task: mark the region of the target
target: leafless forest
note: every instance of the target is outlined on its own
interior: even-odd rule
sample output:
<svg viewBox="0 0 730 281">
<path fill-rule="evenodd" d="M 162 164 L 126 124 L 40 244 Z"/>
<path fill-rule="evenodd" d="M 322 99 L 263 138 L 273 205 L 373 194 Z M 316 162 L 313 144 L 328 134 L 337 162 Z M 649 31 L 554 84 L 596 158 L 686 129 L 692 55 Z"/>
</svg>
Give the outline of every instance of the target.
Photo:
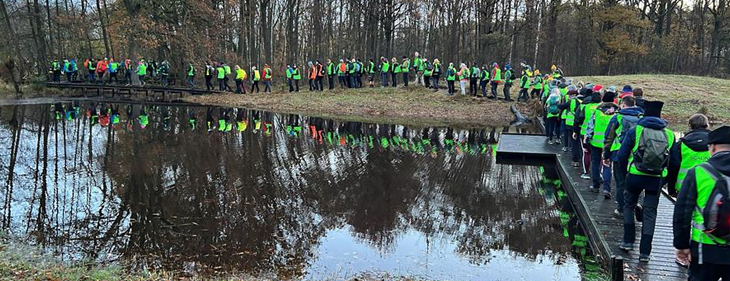
<svg viewBox="0 0 730 281">
<path fill-rule="evenodd" d="M 53 59 L 74 58 L 78 61 L 88 58 L 150 58 L 170 61 L 174 73 L 182 74 L 189 60 L 200 66 L 208 59 L 226 61 L 246 66 L 268 63 L 277 71 L 289 63 L 304 63 L 309 60 L 349 57 L 368 58 L 412 56 L 417 50 L 426 58 L 438 58 L 443 62 L 516 63 L 523 62 L 544 69 L 556 63 L 569 75 L 645 73 L 675 73 L 726 76 L 730 71 L 730 0 L 460 0 L 93 0 L 3 0 L 0 9 L 2 32 L 0 55 L 4 74 L 14 73 L 13 78 L 26 80 L 36 77 L 44 78 Z"/>
</svg>

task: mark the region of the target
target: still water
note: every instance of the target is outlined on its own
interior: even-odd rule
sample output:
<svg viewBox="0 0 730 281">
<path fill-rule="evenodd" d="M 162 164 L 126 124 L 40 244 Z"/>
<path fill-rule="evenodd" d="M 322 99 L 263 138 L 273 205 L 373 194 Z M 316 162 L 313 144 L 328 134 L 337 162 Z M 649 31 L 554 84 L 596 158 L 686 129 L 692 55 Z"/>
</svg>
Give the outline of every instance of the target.
<svg viewBox="0 0 730 281">
<path fill-rule="evenodd" d="M 121 262 L 135 269 L 167 269 L 186 274 L 210 274 L 231 273 L 266 278 L 318 280 L 411 278 L 433 280 L 569 280 L 592 279 L 601 274 L 564 192 L 544 178 L 540 168 L 496 165 L 492 154 L 500 132 L 519 130 L 514 128 L 492 128 L 465 130 L 446 128 L 413 128 L 388 124 L 367 124 L 232 108 L 84 102 L 75 101 L 55 104 L 0 106 L 0 175 L 3 185 L 0 223 L 4 231 L 28 241 L 67 261 Z"/>
</svg>

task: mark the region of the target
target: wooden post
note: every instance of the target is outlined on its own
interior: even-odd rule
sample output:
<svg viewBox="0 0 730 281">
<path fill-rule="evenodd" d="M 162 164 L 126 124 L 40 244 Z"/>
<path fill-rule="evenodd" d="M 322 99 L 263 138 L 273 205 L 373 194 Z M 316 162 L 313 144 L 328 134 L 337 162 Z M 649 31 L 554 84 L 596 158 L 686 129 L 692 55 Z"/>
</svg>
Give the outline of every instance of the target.
<svg viewBox="0 0 730 281">
<path fill-rule="evenodd" d="M 624 280 L 623 267 L 624 262 L 622 257 L 620 256 L 612 255 L 614 256 L 611 256 L 610 268 L 611 280 L 614 281 L 622 281 Z"/>
</svg>

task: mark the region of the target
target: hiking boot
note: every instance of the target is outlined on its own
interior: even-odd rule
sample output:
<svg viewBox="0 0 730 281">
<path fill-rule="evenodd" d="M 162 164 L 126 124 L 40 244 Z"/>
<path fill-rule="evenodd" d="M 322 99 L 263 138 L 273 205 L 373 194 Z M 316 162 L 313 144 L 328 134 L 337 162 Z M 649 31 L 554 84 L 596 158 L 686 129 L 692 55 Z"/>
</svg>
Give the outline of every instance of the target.
<svg viewBox="0 0 730 281">
<path fill-rule="evenodd" d="M 633 250 L 633 243 L 627 243 L 625 242 L 620 245 L 619 246 L 620 249 L 625 251 L 629 251 Z"/>
<path fill-rule="evenodd" d="M 603 193 L 604 199 L 608 200 L 612 198 L 612 196 L 610 192 L 611 191 L 605 191 L 604 189 Z"/>
<path fill-rule="evenodd" d="M 555 144 L 561 144 L 560 138 L 559 140 L 558 138 L 555 142 Z"/>
<path fill-rule="evenodd" d="M 586 174 L 581 174 L 580 178 L 581 177 L 583 179 L 590 179 L 590 175 Z"/>
<path fill-rule="evenodd" d="M 639 261 L 642 262 L 649 262 L 650 260 L 650 256 L 646 254 L 640 254 Z"/>
</svg>

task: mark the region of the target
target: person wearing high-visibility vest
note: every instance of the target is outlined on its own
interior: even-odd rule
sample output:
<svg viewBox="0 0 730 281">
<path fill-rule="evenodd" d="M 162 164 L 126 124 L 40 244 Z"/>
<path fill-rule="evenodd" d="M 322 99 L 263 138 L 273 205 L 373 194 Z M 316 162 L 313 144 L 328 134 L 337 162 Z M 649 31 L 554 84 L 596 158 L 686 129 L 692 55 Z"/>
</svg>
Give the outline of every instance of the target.
<svg viewBox="0 0 730 281">
<path fill-rule="evenodd" d="M 401 67 L 396 57 L 392 57 L 391 62 L 391 69 L 392 69 L 391 73 L 392 87 L 396 87 L 397 85 L 397 79 L 398 73 L 399 75 L 401 71 Z"/>
<path fill-rule="evenodd" d="M 455 68 L 453 63 L 449 63 L 449 65 L 446 71 L 446 78 L 448 91 L 448 95 L 454 95 L 455 93 L 455 83 L 457 75 L 457 71 Z"/>
<path fill-rule="evenodd" d="M 403 56 L 402 59 L 401 68 L 401 72 L 403 76 L 403 81 L 404 87 L 408 87 L 409 78 L 410 66 L 410 61 L 407 56 Z"/>
<path fill-rule="evenodd" d="M 324 86 L 323 82 L 324 74 L 323 66 L 319 60 L 317 60 L 315 64 L 316 72 L 316 83 L 317 81 L 319 91 L 323 91 L 324 90 Z"/>
<path fill-rule="evenodd" d="M 95 67 L 95 63 L 93 58 L 89 58 L 91 59 L 87 59 L 84 63 L 84 65 L 87 69 L 88 73 L 88 81 L 92 83 L 96 82 L 95 81 L 95 72 L 96 74 Z"/>
<path fill-rule="evenodd" d="M 497 101 L 497 88 L 500 83 L 501 83 L 502 79 L 501 69 L 497 63 L 498 62 L 494 62 L 492 65 L 492 69 L 490 77 L 491 77 L 491 94 L 493 99 Z"/>
<path fill-rule="evenodd" d="M 642 226 L 639 250 L 639 262 L 648 262 L 650 258 L 654 229 L 656 222 L 658 205 L 661 194 L 661 187 L 668 172 L 667 167 L 669 158 L 668 153 L 675 144 L 674 132 L 667 128 L 667 122 L 661 118 L 661 110 L 664 102 L 658 101 L 646 101 L 644 109 L 644 115 L 636 126 L 627 132 L 618 153 L 619 164 L 628 168 L 628 172 L 624 194 L 625 199 L 624 212 L 624 226 L 623 241 L 618 247 L 625 251 L 632 251 L 636 238 L 635 211 L 637 203 L 642 192 L 644 193 L 642 221 Z"/>
<path fill-rule="evenodd" d="M 362 75 L 364 71 L 364 66 L 361 60 L 360 59 L 356 59 L 355 65 L 356 69 L 356 76 L 357 88 L 362 88 Z"/>
<path fill-rule="evenodd" d="M 439 59 L 438 58 L 434 58 L 432 66 L 432 70 L 430 74 L 432 79 L 432 84 L 434 91 L 438 91 L 441 71 L 441 64 Z"/>
<path fill-rule="evenodd" d="M 256 93 L 258 93 L 260 92 L 259 83 L 261 80 L 261 74 L 259 70 L 258 70 L 256 66 L 252 66 L 252 71 L 251 69 L 252 77 L 252 87 L 251 85 L 252 92 L 253 94 L 254 88 L 256 89 Z"/>
<path fill-rule="evenodd" d="M 338 64 L 337 69 L 338 78 L 340 85 L 341 88 L 346 88 L 347 86 L 347 65 L 344 61 L 344 59 L 340 59 L 340 63 Z"/>
<path fill-rule="evenodd" d="M 299 92 L 299 82 L 301 79 L 301 73 L 296 64 L 294 64 L 293 67 L 292 74 L 292 78 L 294 82 L 295 86 L 295 92 Z"/>
<path fill-rule="evenodd" d="M 334 78 L 336 74 L 336 69 L 334 64 L 331 59 L 327 59 L 326 70 L 326 74 L 328 78 L 328 82 L 329 90 L 333 90 L 334 88 Z"/>
<path fill-rule="evenodd" d="M 388 85 L 388 77 L 390 70 L 390 64 L 386 58 L 385 57 L 381 57 L 380 71 L 381 75 L 381 86 L 383 87 L 387 87 Z"/>
<path fill-rule="evenodd" d="M 351 60 L 347 60 L 346 64 L 347 68 L 347 84 L 348 88 L 354 88 L 356 87 L 355 76 L 356 69 L 355 60 L 353 59 Z"/>
<path fill-rule="evenodd" d="M 109 63 L 108 65 L 109 77 L 107 82 L 110 83 L 114 80 L 114 82 L 118 84 L 119 82 L 117 75 L 120 67 L 119 63 L 117 62 L 112 58 Z"/>
<path fill-rule="evenodd" d="M 479 79 L 481 75 L 481 70 L 478 66 L 476 62 L 473 62 L 472 66 L 470 69 L 469 85 L 470 89 L 470 93 L 471 95 L 476 97 L 478 92 Z"/>
<path fill-rule="evenodd" d="M 504 78 L 504 82 L 503 93 L 506 101 L 510 102 L 512 101 L 510 97 L 510 90 L 513 84 L 514 76 L 514 71 L 509 63 L 506 63 L 505 65 Z"/>
<path fill-rule="evenodd" d="M 709 133 L 709 119 L 704 114 L 694 114 L 689 119 L 688 123 L 690 130 L 679 140 L 677 144 L 670 153 L 670 160 L 669 173 L 667 177 L 668 190 L 670 194 L 676 196 L 680 190 L 688 171 L 695 166 L 708 160 L 711 156 L 707 145 Z"/>
<path fill-rule="evenodd" d="M 543 90 L 544 83 L 542 82 L 544 81 L 541 75 L 539 70 L 536 69 L 533 74 L 534 74 L 534 78 L 531 84 L 532 87 L 532 91 L 530 92 L 530 96 L 532 99 L 539 98 Z"/>
<path fill-rule="evenodd" d="M 673 244 L 676 250 L 675 255 L 678 263 L 689 266 L 689 280 L 716 281 L 720 279 L 727 281 L 730 277 L 730 236 L 727 231 L 730 226 L 727 211 L 728 198 L 727 194 L 730 181 L 730 126 L 723 126 L 708 133 L 708 153 L 712 154 L 708 160 L 690 169 L 683 182 L 675 204 L 673 218 Z"/>
<path fill-rule="evenodd" d="M 610 122 L 614 114 L 620 108 L 614 103 L 615 93 L 607 92 L 602 97 L 602 101 L 597 107 L 593 114 L 589 119 L 586 133 L 587 145 L 591 151 L 591 164 L 592 192 L 599 192 L 602 179 L 603 179 L 603 195 L 606 200 L 611 199 L 611 172 L 610 165 L 604 165 L 602 161 L 605 136 Z"/>
<path fill-rule="evenodd" d="M 460 83 L 460 89 L 462 96 L 466 96 L 466 89 L 468 80 L 469 82 L 470 72 L 465 62 L 460 64 L 460 69 L 457 73 L 458 78 Z"/>
<path fill-rule="evenodd" d="M 195 78 L 196 70 L 194 65 L 192 61 L 190 61 L 187 70 L 187 77 L 188 83 L 191 89 L 194 89 L 195 87 Z"/>
<path fill-rule="evenodd" d="M 293 83 L 292 73 L 293 75 L 293 69 L 291 65 L 287 65 L 285 72 L 287 80 L 287 83 L 289 87 L 289 91 L 290 93 L 294 92 Z"/>
<path fill-rule="evenodd" d="M 590 174 L 589 176 L 591 162 L 590 159 L 590 149 L 585 144 L 585 138 L 588 122 L 588 118 L 593 115 L 593 113 L 601 101 L 600 91 L 602 87 L 601 85 L 587 85 L 584 92 L 580 93 L 585 97 L 583 101 L 579 106 L 576 112 L 573 130 L 573 139 L 578 140 L 582 154 L 581 161 L 582 167 L 581 165 L 582 171 L 581 178 L 586 179 L 590 179 Z"/>
<path fill-rule="evenodd" d="M 61 64 L 58 60 L 54 60 L 51 64 L 51 66 L 50 70 L 53 75 L 52 77 L 52 81 L 55 82 L 60 82 L 61 70 Z"/>
<path fill-rule="evenodd" d="M 636 126 L 643 114 L 643 110 L 635 105 L 635 98 L 628 96 L 621 100 L 620 109 L 612 118 L 609 124 L 604 142 L 603 155 L 603 165 L 612 167 L 613 174 L 616 184 L 616 199 L 617 207 L 614 211 L 614 215 L 621 218 L 623 217 L 625 183 L 627 174 L 627 167 L 622 167 L 618 162 L 618 151 L 625 136 L 627 131 Z"/>
<path fill-rule="evenodd" d="M 235 73 L 236 93 L 239 94 L 246 94 L 245 83 L 246 77 L 247 79 L 247 74 L 244 69 L 242 69 L 239 65 L 235 65 Z"/>
<path fill-rule="evenodd" d="M 228 83 L 229 79 L 230 79 L 229 77 L 232 73 L 230 66 L 225 63 L 224 62 L 222 66 L 223 68 L 225 73 L 224 78 L 224 82 L 225 90 L 230 91 L 232 91 L 232 89 Z"/>
<path fill-rule="evenodd" d="M 487 98 L 487 87 L 489 83 L 490 77 L 490 71 L 487 65 L 485 64 L 484 63 L 480 72 L 479 83 L 480 89 L 481 87 L 482 96 L 483 98 Z"/>
<path fill-rule="evenodd" d="M 307 74 L 309 89 L 310 92 L 318 90 L 317 89 L 316 78 L 317 76 L 316 71 L 316 67 L 312 61 L 308 61 L 308 67 Z"/>
<path fill-rule="evenodd" d="M 582 150 L 579 143 L 581 141 L 572 138 L 576 112 L 582 101 L 583 96 L 579 94 L 578 89 L 574 86 L 569 89 L 569 97 L 568 101 L 564 104 L 562 104 L 561 109 L 567 111 L 566 120 L 566 131 L 572 136 L 567 140 L 569 143 L 572 159 L 572 167 L 579 167 L 580 157 L 582 154 Z"/>
<path fill-rule="evenodd" d="M 374 81 L 376 69 L 376 67 L 373 59 L 369 59 L 369 61 L 367 65 L 365 66 L 365 70 L 368 74 L 368 84 L 370 88 L 373 88 L 374 86 Z"/>
<path fill-rule="evenodd" d="M 226 73 L 224 66 L 220 63 L 219 62 L 216 68 L 216 75 L 219 86 L 219 91 L 225 91 L 226 89 L 225 81 Z"/>
<path fill-rule="evenodd" d="M 414 84 L 420 85 L 424 85 L 423 78 L 424 67 L 422 58 L 420 56 L 419 52 L 415 52 L 414 55 L 413 63 L 413 67 L 415 74 L 415 79 Z"/>
<path fill-rule="evenodd" d="M 520 89 L 517 100 L 519 102 L 523 98 L 525 102 L 529 101 L 528 89 L 530 88 L 530 78 L 527 71 L 523 70 L 521 75 L 520 82 L 519 87 L 520 85 Z"/>
<path fill-rule="evenodd" d="M 263 68 L 262 75 L 262 79 L 264 83 L 265 88 L 264 90 L 265 94 L 266 92 L 270 93 L 272 92 L 271 87 L 272 75 L 273 75 L 269 65 L 265 63 Z"/>
<path fill-rule="evenodd" d="M 206 61 L 205 72 L 206 87 L 207 91 L 211 91 L 210 90 L 215 88 L 211 81 L 216 70 L 213 66 L 210 61 Z"/>
<path fill-rule="evenodd" d="M 137 70 L 137 74 L 139 78 L 140 83 L 143 87 L 146 84 L 145 79 L 145 77 L 147 73 L 147 65 L 144 59 L 141 59 L 138 63 Z"/>
<path fill-rule="evenodd" d="M 432 80 L 433 68 L 433 64 L 430 63 L 427 58 L 423 58 L 421 64 L 423 67 L 423 77 L 422 79 L 426 88 L 428 89 L 432 88 Z"/>
</svg>

